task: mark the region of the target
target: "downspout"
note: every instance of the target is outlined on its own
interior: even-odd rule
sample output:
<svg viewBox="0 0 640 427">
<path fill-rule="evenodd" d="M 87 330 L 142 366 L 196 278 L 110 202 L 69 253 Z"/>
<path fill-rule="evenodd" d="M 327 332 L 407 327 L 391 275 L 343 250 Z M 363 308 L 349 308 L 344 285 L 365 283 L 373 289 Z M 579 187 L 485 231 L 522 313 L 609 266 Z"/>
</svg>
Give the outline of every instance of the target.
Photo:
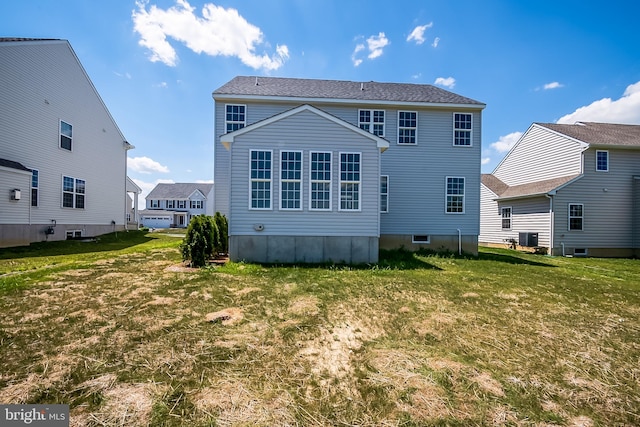
<svg viewBox="0 0 640 427">
<path fill-rule="evenodd" d="M 458 254 L 461 255 L 462 255 L 461 235 L 461 229 L 457 228 L 459 229 L 456 229 L 458 234 Z"/>
</svg>

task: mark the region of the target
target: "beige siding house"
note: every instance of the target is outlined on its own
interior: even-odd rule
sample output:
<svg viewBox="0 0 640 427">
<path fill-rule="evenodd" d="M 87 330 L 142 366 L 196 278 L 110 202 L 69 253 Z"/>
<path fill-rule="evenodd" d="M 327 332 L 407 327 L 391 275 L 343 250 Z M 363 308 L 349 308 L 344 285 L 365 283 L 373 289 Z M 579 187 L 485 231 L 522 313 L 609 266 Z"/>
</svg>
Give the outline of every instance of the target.
<svg viewBox="0 0 640 427">
<path fill-rule="evenodd" d="M 573 125 L 534 123 L 491 174 L 483 175 L 481 189 L 481 229 L 479 238 L 480 244 L 501 245 L 516 242 L 522 246 L 542 247 L 554 255 L 589 256 L 636 256 L 640 254 L 640 208 L 638 202 L 640 194 L 640 125 L 579 122 Z"/>
</svg>

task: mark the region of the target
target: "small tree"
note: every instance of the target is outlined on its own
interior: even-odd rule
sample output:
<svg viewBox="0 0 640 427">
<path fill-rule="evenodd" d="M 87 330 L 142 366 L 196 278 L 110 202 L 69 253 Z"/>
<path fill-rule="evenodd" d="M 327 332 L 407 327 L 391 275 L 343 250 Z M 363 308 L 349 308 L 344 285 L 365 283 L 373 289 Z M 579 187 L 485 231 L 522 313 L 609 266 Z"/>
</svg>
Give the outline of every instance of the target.
<svg viewBox="0 0 640 427">
<path fill-rule="evenodd" d="M 219 235 L 216 224 L 212 217 L 205 215 L 197 215 L 192 218 L 187 229 L 186 234 L 181 245 L 182 256 L 183 260 L 189 260 L 192 267 L 202 267 L 206 265 L 208 260 L 212 257 L 218 245 Z"/>
<path fill-rule="evenodd" d="M 218 231 L 218 241 L 216 247 L 216 252 L 221 253 L 228 253 L 228 222 L 225 216 L 220 213 L 221 212 L 216 212 L 214 216 L 214 222 L 217 227 Z"/>
</svg>

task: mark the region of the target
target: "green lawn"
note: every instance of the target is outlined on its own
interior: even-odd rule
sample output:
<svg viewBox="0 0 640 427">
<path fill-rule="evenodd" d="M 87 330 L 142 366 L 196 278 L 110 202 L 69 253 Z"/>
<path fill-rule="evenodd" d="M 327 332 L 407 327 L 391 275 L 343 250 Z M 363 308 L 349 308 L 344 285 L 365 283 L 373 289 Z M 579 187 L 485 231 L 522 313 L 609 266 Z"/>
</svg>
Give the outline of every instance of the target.
<svg viewBox="0 0 640 427">
<path fill-rule="evenodd" d="M 488 425 L 559 426 L 640 426 L 640 260 L 549 257 L 483 247 L 478 258 L 393 252 L 383 253 L 377 266 L 266 266 L 238 263 L 198 270 L 182 268 L 178 248 L 181 238 L 162 233 L 129 232 L 106 236 L 97 243 L 58 242 L 0 252 L 0 403 L 65 403 L 71 406 L 72 425 L 265 426 L 281 425 L 458 426 Z"/>
</svg>

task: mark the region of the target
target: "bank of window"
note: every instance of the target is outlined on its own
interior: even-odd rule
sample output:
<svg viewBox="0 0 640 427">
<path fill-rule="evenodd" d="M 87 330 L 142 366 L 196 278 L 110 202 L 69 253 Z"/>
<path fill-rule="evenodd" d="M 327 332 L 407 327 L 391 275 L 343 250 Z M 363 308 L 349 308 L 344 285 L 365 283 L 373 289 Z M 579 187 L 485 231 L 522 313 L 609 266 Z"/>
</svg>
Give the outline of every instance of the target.
<svg viewBox="0 0 640 427">
<path fill-rule="evenodd" d="M 417 124 L 417 112 L 407 111 L 398 111 L 398 144 L 416 144 Z"/>
<path fill-rule="evenodd" d="M 582 231 L 584 223 L 584 208 L 583 204 L 569 204 L 569 231 Z"/>
<path fill-rule="evenodd" d="M 384 175 L 380 177 L 380 213 L 388 213 L 389 193 L 389 177 Z"/>
<path fill-rule="evenodd" d="M 78 179 L 72 177 L 64 176 L 63 179 L 62 204 L 63 207 L 68 208 L 85 209 L 85 199 L 86 183 L 84 180 Z"/>
<path fill-rule="evenodd" d="M 36 208 L 39 204 L 39 171 L 32 168 L 31 194 L 31 206 Z"/>
<path fill-rule="evenodd" d="M 302 152 L 298 151 L 281 151 L 280 183 L 280 208 L 284 210 L 300 210 L 302 206 L 301 201 L 302 171 Z"/>
<path fill-rule="evenodd" d="M 190 209 L 203 209 L 203 201 L 201 200 L 191 200 L 190 203 Z"/>
<path fill-rule="evenodd" d="M 465 177 L 446 177 L 446 213 L 464 213 L 465 185 Z"/>
<path fill-rule="evenodd" d="M 252 150 L 250 153 L 250 162 L 251 192 L 250 209 L 271 209 L 271 195 L 272 165 L 272 151 L 264 151 Z"/>
<path fill-rule="evenodd" d="M 361 166 L 360 153 L 340 153 L 340 210 L 360 210 Z"/>
<path fill-rule="evenodd" d="M 245 127 L 246 123 L 246 105 L 237 105 L 227 104 L 226 107 L 225 116 L 226 132 L 228 133 Z"/>
<path fill-rule="evenodd" d="M 331 210 L 331 188 L 332 156 L 330 152 L 310 152 L 310 210 Z"/>
<path fill-rule="evenodd" d="M 359 110 L 359 126 L 360 128 L 380 137 L 384 137 L 385 110 Z"/>
<path fill-rule="evenodd" d="M 60 123 L 60 138 L 59 140 L 60 144 L 60 148 L 71 151 L 72 149 L 72 140 L 73 136 L 72 125 L 68 123 L 61 120 Z"/>
<path fill-rule="evenodd" d="M 609 152 L 607 151 L 602 151 L 598 150 L 597 152 L 596 150 L 596 170 L 602 172 L 607 172 L 609 169 L 608 162 L 609 156 Z"/>
<path fill-rule="evenodd" d="M 454 113 L 454 139 L 453 144 L 456 146 L 472 146 L 472 115 L 467 113 Z"/>
<path fill-rule="evenodd" d="M 512 208 L 510 207 L 505 207 L 501 208 L 501 222 L 502 230 L 511 230 L 512 226 Z"/>
</svg>

